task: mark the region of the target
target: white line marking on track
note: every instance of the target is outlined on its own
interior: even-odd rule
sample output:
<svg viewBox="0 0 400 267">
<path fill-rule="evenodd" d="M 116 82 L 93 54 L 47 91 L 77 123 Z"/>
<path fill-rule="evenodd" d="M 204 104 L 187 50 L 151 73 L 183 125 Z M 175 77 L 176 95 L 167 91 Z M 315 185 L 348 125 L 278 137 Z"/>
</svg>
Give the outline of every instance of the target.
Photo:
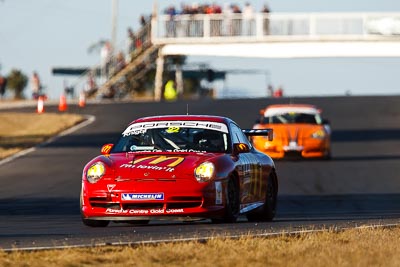
<svg viewBox="0 0 400 267">
<path fill-rule="evenodd" d="M 41 147 L 53 142 L 59 138 L 63 136 L 65 136 L 74 132 L 94 122 L 96 118 L 94 117 L 96 116 L 88 115 L 83 116 L 86 118 L 84 121 L 70 128 L 66 129 L 66 130 L 42 143 L 30 148 L 21 151 L 6 158 L 2 160 L 0 160 L 0 166 L 18 158 L 34 151 L 39 147 Z"/>
</svg>

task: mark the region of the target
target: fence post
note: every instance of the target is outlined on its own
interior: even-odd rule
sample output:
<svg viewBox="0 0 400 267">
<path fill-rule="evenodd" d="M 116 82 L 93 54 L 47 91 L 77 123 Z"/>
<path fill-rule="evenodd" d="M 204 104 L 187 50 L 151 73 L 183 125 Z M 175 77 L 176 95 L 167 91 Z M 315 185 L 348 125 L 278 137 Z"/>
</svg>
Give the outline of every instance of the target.
<svg viewBox="0 0 400 267">
<path fill-rule="evenodd" d="M 204 14 L 203 27 L 204 31 L 203 35 L 205 35 L 202 37 L 209 39 L 210 37 L 210 16 L 211 15 L 207 14 L 205 16 Z"/>
<path fill-rule="evenodd" d="M 156 66 L 155 85 L 154 100 L 157 101 L 161 101 L 161 97 L 163 81 L 163 74 L 164 62 L 164 58 L 161 51 L 163 49 L 160 49 L 158 53 L 158 56 L 156 62 Z"/>
</svg>

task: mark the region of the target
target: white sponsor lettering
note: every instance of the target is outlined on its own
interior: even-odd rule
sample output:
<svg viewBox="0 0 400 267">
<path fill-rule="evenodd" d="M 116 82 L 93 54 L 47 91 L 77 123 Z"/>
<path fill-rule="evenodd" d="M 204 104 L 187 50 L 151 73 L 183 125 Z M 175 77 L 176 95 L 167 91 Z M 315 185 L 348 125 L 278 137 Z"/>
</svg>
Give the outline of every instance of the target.
<svg viewBox="0 0 400 267">
<path fill-rule="evenodd" d="M 107 208 L 106 211 L 106 213 L 111 214 L 128 214 L 128 210 L 119 209 L 115 209 Z"/>
<path fill-rule="evenodd" d="M 123 134 L 124 136 L 137 135 L 138 135 L 146 133 L 147 130 L 145 129 L 136 129 L 129 132 L 130 133 Z"/>
<path fill-rule="evenodd" d="M 128 164 L 122 164 L 121 163 L 120 168 L 127 168 L 136 169 L 134 168 L 141 169 L 145 169 L 158 171 L 173 172 L 176 170 L 172 167 L 164 167 L 155 165 L 149 166 L 151 165 L 146 165 Z"/>
<path fill-rule="evenodd" d="M 206 153 L 206 151 L 203 151 L 191 149 L 175 149 L 173 150 L 169 150 L 172 152 L 184 152 L 199 153 Z"/>
<path fill-rule="evenodd" d="M 166 213 L 184 213 L 184 209 L 180 208 L 182 209 L 168 209 L 167 208 Z"/>
<path fill-rule="evenodd" d="M 152 214 L 164 214 L 164 210 L 162 209 L 151 209 L 150 212 Z"/>
<path fill-rule="evenodd" d="M 222 132 L 228 133 L 228 128 L 224 123 L 204 121 L 161 121 L 157 122 L 146 122 L 133 124 L 128 126 L 122 134 L 123 136 L 127 136 L 132 135 L 143 133 L 143 131 L 146 132 L 146 129 L 164 128 L 173 127 L 194 128 L 207 129 L 211 129 Z"/>
<path fill-rule="evenodd" d="M 129 210 L 129 214 L 149 214 L 149 211 L 147 210 L 139 210 L 131 209 L 133 210 Z"/>
<path fill-rule="evenodd" d="M 110 214 L 127 215 L 152 215 L 165 214 L 169 214 L 184 213 L 184 209 L 180 208 L 181 209 L 169 209 L 165 210 L 161 208 L 159 209 L 148 209 L 150 210 L 142 209 L 126 209 L 128 210 L 121 209 L 117 209 L 107 208 L 106 210 L 106 214 Z"/>
</svg>

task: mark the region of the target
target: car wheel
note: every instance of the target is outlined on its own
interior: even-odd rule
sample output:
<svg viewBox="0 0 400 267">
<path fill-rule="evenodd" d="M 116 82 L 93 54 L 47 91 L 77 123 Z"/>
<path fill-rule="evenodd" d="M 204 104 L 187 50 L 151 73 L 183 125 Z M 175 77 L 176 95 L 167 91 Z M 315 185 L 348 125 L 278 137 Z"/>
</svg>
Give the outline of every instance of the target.
<svg viewBox="0 0 400 267">
<path fill-rule="evenodd" d="M 107 225 L 111 222 L 110 221 L 104 220 L 94 220 L 82 218 L 83 223 L 87 226 L 94 227 L 104 227 L 109 226 Z"/>
<path fill-rule="evenodd" d="M 228 181 L 228 182 L 225 195 L 226 199 L 225 200 L 225 213 L 223 218 L 212 219 L 212 222 L 217 223 L 231 223 L 236 222 L 237 219 L 239 215 L 240 209 L 239 189 L 235 179 L 232 176 Z"/>
<path fill-rule="evenodd" d="M 272 221 L 275 216 L 276 212 L 277 198 L 277 193 L 276 174 L 272 171 L 268 178 L 268 181 L 266 193 L 266 197 L 264 205 L 258 209 L 254 211 L 247 214 L 247 219 L 252 222 L 257 221 Z"/>
<path fill-rule="evenodd" d="M 328 150 L 326 150 L 324 154 L 323 159 L 328 160 L 330 160 L 332 158 L 331 151 L 329 148 Z"/>
</svg>

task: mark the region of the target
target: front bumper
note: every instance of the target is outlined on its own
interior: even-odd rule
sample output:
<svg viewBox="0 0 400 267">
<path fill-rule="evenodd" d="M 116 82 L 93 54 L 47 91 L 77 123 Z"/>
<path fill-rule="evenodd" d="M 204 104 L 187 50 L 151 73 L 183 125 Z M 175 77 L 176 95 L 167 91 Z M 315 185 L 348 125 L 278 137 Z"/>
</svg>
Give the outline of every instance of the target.
<svg viewBox="0 0 400 267">
<path fill-rule="evenodd" d="M 273 159 L 294 158 L 322 158 L 326 155 L 328 148 L 323 140 L 312 140 L 312 142 L 308 142 L 303 145 L 282 145 L 270 144 L 266 143 L 264 147 L 259 150 L 268 155 Z"/>
<path fill-rule="evenodd" d="M 100 183 L 96 184 L 92 184 L 82 181 L 81 206 L 81 213 L 83 218 L 87 219 L 120 221 L 127 220 L 146 220 L 156 218 L 187 218 L 214 218 L 223 216 L 224 204 L 224 183 L 221 181 L 215 181 L 207 183 L 201 183 L 184 181 L 180 181 L 176 183 L 167 183 L 159 182 L 130 184 L 128 183 L 120 183 L 112 184 L 112 186 Z M 158 198 L 151 198 L 153 194 L 157 194 Z M 131 197 L 127 199 L 126 195 Z M 112 187 L 112 191 L 108 189 Z"/>
</svg>

